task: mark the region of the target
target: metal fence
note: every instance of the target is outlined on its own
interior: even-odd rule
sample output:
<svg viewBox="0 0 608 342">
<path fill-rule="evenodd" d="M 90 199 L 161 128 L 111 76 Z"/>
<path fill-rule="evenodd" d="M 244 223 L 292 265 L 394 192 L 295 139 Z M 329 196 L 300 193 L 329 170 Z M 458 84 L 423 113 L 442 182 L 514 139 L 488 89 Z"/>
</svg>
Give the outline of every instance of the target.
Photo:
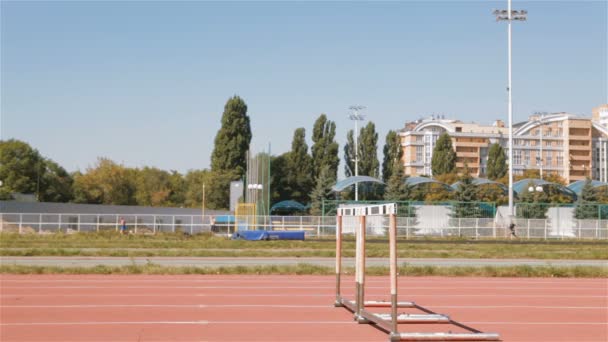
<svg viewBox="0 0 608 342">
<path fill-rule="evenodd" d="M 20 233 L 49 233 L 98 232 L 109 231 L 118 233 L 120 229 L 120 219 L 124 218 L 130 234 L 153 234 L 165 232 L 181 232 L 191 234 L 210 232 L 218 234 L 230 234 L 238 230 L 272 230 L 277 231 L 304 230 L 307 237 L 335 237 L 336 216 L 258 216 L 250 217 L 223 215 L 214 216 L 190 215 L 165 215 L 81 214 L 15 213 L 0 213 L 0 231 Z M 511 232 L 504 223 L 496 218 L 451 218 L 445 214 L 447 208 L 440 206 L 423 206 L 416 209 L 420 217 L 397 217 L 397 232 L 400 237 L 407 238 L 442 237 L 458 237 L 480 239 L 497 239 L 509 237 Z M 589 219 L 577 220 L 566 214 L 567 219 L 561 219 L 557 210 L 546 219 L 535 219 L 515 218 L 515 231 L 518 238 L 531 239 L 608 239 L 608 219 L 599 220 Z M 369 216 L 367 220 L 368 236 L 385 237 L 388 229 L 388 218 L 381 216 Z M 343 230 L 344 234 L 354 234 L 357 223 L 356 218 L 345 218 Z M 428 221 L 425 217 L 433 219 Z"/>
</svg>

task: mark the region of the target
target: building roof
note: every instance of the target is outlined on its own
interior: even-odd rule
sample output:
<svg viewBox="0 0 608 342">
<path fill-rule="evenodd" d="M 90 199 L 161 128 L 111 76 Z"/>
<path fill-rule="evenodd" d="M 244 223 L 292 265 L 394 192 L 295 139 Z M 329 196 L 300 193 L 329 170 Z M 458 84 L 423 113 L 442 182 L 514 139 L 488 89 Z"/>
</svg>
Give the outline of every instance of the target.
<svg viewBox="0 0 608 342">
<path fill-rule="evenodd" d="M 574 192 L 579 196 L 581 195 L 583 187 L 585 186 L 586 180 L 580 180 L 574 182 L 567 186 L 568 188 Z M 591 184 L 593 188 L 597 188 L 605 186 L 608 186 L 608 183 L 595 180 L 591 180 Z"/>
<path fill-rule="evenodd" d="M 445 190 L 452 191 L 454 189 L 447 184 L 431 178 L 425 177 L 409 177 L 405 180 L 405 184 L 411 186 L 418 186 L 418 185 L 431 183 L 432 184 L 437 184 L 441 185 L 447 189 Z"/>
<path fill-rule="evenodd" d="M 549 182 L 544 180 L 532 178 L 526 178 L 528 179 L 523 179 L 514 183 L 513 186 L 513 191 L 519 195 L 526 190 L 529 184 L 531 183 L 536 186 L 540 186 L 544 188 L 546 186 L 551 186 L 556 187 L 559 191 L 575 200 L 577 199 L 577 194 L 573 191 L 567 187 L 561 184 L 557 183 Z"/>
<path fill-rule="evenodd" d="M 367 183 L 369 182 L 374 183 L 383 184 L 385 183 L 376 178 L 368 176 L 353 176 L 339 181 L 332 187 L 333 192 L 334 191 L 341 191 L 356 183 Z"/>
<path fill-rule="evenodd" d="M 273 205 L 270 210 L 271 213 L 279 211 L 282 212 L 286 212 L 305 211 L 306 207 L 302 204 L 296 201 L 292 200 L 284 200 Z"/>
<path fill-rule="evenodd" d="M 490 184 L 494 185 L 498 185 L 506 194 L 508 191 L 508 187 L 503 184 L 499 182 L 484 178 L 473 178 L 473 182 L 472 183 L 477 186 Z M 452 188 L 456 190 L 460 184 L 461 182 L 459 181 L 451 185 Z"/>
</svg>

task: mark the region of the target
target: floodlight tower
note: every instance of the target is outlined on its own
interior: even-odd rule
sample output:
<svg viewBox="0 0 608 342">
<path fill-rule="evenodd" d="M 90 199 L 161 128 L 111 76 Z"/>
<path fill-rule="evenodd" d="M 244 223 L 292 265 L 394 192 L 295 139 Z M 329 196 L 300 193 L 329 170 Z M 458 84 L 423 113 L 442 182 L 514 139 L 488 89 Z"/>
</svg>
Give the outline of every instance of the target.
<svg viewBox="0 0 608 342">
<path fill-rule="evenodd" d="M 351 114 L 349 115 L 349 119 L 354 121 L 355 125 L 355 133 L 354 131 L 355 139 L 355 176 L 358 176 L 358 162 L 359 158 L 358 157 L 359 153 L 358 148 L 358 141 L 359 137 L 358 130 L 358 121 L 362 121 L 365 119 L 365 115 L 359 113 L 366 107 L 358 105 L 354 105 L 349 107 Z M 355 201 L 358 201 L 358 181 L 355 181 Z"/>
<path fill-rule="evenodd" d="M 513 133 L 512 110 L 512 30 L 511 25 L 512 21 L 527 21 L 527 10 L 511 10 L 511 0 L 508 0 L 508 6 L 507 10 L 494 10 L 493 13 L 496 17 L 496 21 L 507 21 L 508 25 L 508 84 L 507 88 L 508 96 L 508 113 L 509 135 L 509 153 L 508 157 L 509 161 L 509 219 L 511 221 L 514 215 L 513 194 Z"/>
</svg>

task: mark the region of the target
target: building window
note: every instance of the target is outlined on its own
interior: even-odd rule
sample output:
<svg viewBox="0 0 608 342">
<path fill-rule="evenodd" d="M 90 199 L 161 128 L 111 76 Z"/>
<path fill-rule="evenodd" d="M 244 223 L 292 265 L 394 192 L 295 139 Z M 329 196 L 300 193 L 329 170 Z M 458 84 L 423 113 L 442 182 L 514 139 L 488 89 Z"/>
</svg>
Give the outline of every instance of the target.
<svg viewBox="0 0 608 342">
<path fill-rule="evenodd" d="M 546 163 L 542 163 L 547 165 L 550 166 L 552 165 L 552 151 L 548 151 L 544 152 L 546 153 Z"/>
<path fill-rule="evenodd" d="M 416 146 L 416 156 L 415 161 L 421 162 L 422 160 L 423 162 L 423 157 L 424 147 L 422 146 Z"/>
<path fill-rule="evenodd" d="M 529 165 L 530 163 L 530 152 L 531 151 L 527 150 L 525 151 L 524 152 L 524 165 Z"/>
<path fill-rule="evenodd" d="M 514 150 L 513 157 L 514 166 L 515 165 L 521 165 L 521 151 L 519 150 Z"/>
<path fill-rule="evenodd" d="M 556 152 L 556 157 L 558 166 L 564 165 L 563 164 L 563 152 L 559 151 Z"/>
</svg>

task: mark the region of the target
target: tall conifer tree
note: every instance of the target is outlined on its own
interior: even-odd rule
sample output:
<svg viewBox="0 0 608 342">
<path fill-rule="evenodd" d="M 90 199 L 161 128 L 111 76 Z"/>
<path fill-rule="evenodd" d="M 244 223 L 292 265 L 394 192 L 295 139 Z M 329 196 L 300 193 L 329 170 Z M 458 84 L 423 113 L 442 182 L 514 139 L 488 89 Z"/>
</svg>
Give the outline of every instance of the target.
<svg viewBox="0 0 608 342">
<path fill-rule="evenodd" d="M 453 148 L 451 138 L 446 132 L 437 139 L 435 147 L 433 151 L 432 162 L 431 160 L 433 177 L 453 172 L 455 168 L 456 162 L 456 154 Z"/>
<path fill-rule="evenodd" d="M 211 158 L 211 165 L 212 171 L 218 172 L 229 171 L 236 171 L 239 177 L 245 173 L 246 169 L 246 157 L 252 136 L 250 124 L 250 119 L 247 113 L 247 106 L 243 99 L 236 95 L 227 100 L 221 120 L 221 126 L 215 138 L 215 143 Z"/>
</svg>

